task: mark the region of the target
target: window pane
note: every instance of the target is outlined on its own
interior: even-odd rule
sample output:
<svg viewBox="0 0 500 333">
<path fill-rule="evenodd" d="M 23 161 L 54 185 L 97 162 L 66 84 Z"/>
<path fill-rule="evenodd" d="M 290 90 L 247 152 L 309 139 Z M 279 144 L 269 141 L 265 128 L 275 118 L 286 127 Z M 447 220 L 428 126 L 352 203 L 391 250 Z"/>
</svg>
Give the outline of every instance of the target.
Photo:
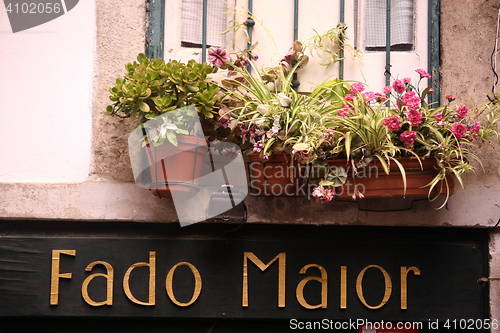
<svg viewBox="0 0 500 333">
<path fill-rule="evenodd" d="M 394 46 L 393 50 L 409 50 L 413 49 L 414 39 L 414 0 L 391 0 L 391 46 Z M 376 50 L 380 48 L 385 48 L 386 44 L 386 0 L 366 0 L 366 39 L 365 46 L 367 50 Z"/>
<path fill-rule="evenodd" d="M 183 46 L 187 46 L 200 47 L 202 40 L 202 28 L 203 6 L 203 0 L 182 0 L 182 14 L 181 39 Z M 215 46 L 224 46 L 226 37 L 219 34 L 227 29 L 227 17 L 225 13 L 227 12 L 226 4 L 220 0 L 208 0 L 207 5 L 208 9 L 207 14 L 207 44 Z"/>
</svg>

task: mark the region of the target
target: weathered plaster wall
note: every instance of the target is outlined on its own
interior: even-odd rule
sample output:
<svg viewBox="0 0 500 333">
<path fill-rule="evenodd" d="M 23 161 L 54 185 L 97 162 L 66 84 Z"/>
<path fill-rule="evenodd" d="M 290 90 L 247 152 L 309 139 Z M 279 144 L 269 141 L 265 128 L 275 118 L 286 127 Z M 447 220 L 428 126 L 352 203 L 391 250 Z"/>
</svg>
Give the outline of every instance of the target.
<svg viewBox="0 0 500 333">
<path fill-rule="evenodd" d="M 125 181 L 133 181 L 128 154 L 127 139 L 128 134 L 135 127 L 128 119 L 124 120 L 117 117 L 110 117 L 105 114 L 106 106 L 110 104 L 108 89 L 114 84 L 115 79 L 125 74 L 125 64 L 134 61 L 139 53 L 145 52 L 146 8 L 146 0 L 98 0 L 96 4 L 97 8 L 96 18 L 97 28 L 96 79 L 94 83 L 95 95 L 93 110 L 93 160 L 91 174 L 98 174 L 103 177 Z"/>
<path fill-rule="evenodd" d="M 478 1 L 462 1 L 458 6 L 456 1 L 442 0 L 441 22 L 442 95 L 453 94 L 466 103 L 476 101 L 491 91 L 494 76 L 491 67 L 490 57 L 495 46 L 496 26 L 498 11 L 498 1 L 494 0 Z"/>
<path fill-rule="evenodd" d="M 496 42 L 496 29 L 499 3 L 495 0 L 479 1 L 461 1 L 458 7 L 456 1 L 450 0 L 443 0 L 442 5 L 441 47 L 442 69 L 442 90 L 443 96 L 449 93 L 456 96 L 466 103 L 476 103 L 483 100 L 485 94 L 491 94 L 494 83 L 494 75 L 492 68 L 491 56 Z M 477 212 L 477 221 L 481 221 L 483 209 L 492 209 L 498 217 L 493 217 L 496 221 L 500 216 L 498 212 L 498 198 L 495 194 L 500 186 L 499 178 L 500 170 L 500 150 L 489 147 L 484 147 L 477 151 L 482 158 L 485 167 L 486 177 L 481 173 L 471 178 L 471 187 L 476 188 L 479 195 L 483 198 L 487 198 L 493 195 L 493 200 L 488 203 L 481 202 L 473 210 Z M 490 253 L 490 277 L 500 276 L 500 232 L 491 232 Z M 490 280 L 490 295 L 491 319 L 500 320 L 500 280 Z M 491 332 L 500 332 L 500 329 L 492 329 Z"/>
</svg>

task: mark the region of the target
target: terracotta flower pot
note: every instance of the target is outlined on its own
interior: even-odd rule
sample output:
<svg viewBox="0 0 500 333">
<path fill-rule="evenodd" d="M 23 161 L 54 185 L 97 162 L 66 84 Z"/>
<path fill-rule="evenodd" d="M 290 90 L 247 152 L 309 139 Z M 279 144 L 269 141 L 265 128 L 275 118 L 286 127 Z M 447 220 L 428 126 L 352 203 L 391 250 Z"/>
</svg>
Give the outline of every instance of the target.
<svg viewBox="0 0 500 333">
<path fill-rule="evenodd" d="M 305 196 L 308 192 L 308 186 L 309 165 L 298 164 L 294 161 L 291 155 L 286 153 L 273 153 L 267 161 L 263 161 L 258 153 L 247 155 L 249 180 L 249 193 L 255 196 Z"/>
<path fill-rule="evenodd" d="M 351 164 L 344 160 L 333 160 L 329 161 L 329 167 L 344 167 L 347 172 L 347 179 L 344 185 L 336 188 L 336 195 L 340 198 L 351 198 L 357 190 L 366 198 L 408 197 L 416 197 L 423 198 L 429 196 L 429 187 L 424 187 L 432 181 L 437 174 L 436 166 L 436 162 L 434 158 L 421 159 L 421 164 L 416 158 L 408 157 L 397 159 L 404 167 L 406 175 L 406 192 L 404 189 L 404 184 L 401 172 L 397 164 L 393 162 L 389 165 L 390 175 L 386 174 L 378 160 L 373 160 L 368 166 L 358 168 L 356 173 Z M 442 194 L 446 194 L 447 188 L 443 181 L 440 181 L 431 193 L 431 197 L 442 191 Z M 454 185 L 452 177 L 447 177 L 450 195 L 454 193 Z"/>
<path fill-rule="evenodd" d="M 178 145 L 177 147 L 167 141 L 157 147 L 151 146 L 146 147 L 152 181 L 150 188 L 153 194 L 161 198 L 172 198 L 172 194 L 175 193 L 176 198 L 187 198 L 197 193 L 200 189 L 198 185 L 198 180 L 200 176 L 206 154 L 208 151 L 207 144 L 205 139 L 192 136 L 187 136 L 177 135 Z"/>
</svg>

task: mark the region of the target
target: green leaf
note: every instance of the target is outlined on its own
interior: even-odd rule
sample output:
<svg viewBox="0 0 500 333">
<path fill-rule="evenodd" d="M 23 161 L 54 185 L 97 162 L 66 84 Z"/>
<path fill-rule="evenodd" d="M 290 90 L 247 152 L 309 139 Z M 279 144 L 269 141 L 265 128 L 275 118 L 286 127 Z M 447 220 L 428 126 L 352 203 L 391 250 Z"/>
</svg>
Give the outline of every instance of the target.
<svg viewBox="0 0 500 333">
<path fill-rule="evenodd" d="M 169 142 L 173 144 L 173 145 L 177 147 L 178 146 L 177 133 L 176 135 L 175 131 L 167 131 L 167 138 Z"/>
<path fill-rule="evenodd" d="M 140 101 L 138 102 L 139 108 L 142 112 L 149 112 L 150 110 L 150 108 L 148 104 L 142 101 Z"/>
</svg>

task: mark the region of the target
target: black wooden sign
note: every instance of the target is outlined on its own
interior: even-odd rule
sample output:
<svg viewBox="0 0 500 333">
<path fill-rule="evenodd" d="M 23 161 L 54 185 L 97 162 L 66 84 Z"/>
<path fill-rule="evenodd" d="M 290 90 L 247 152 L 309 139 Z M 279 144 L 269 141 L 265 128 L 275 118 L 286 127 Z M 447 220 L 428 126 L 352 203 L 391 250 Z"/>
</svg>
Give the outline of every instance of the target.
<svg viewBox="0 0 500 333">
<path fill-rule="evenodd" d="M 383 234 L 378 233 L 334 232 L 329 239 L 321 229 L 305 229 L 313 233 L 299 237 L 303 231 L 288 237 L 212 237 L 208 239 L 179 237 L 146 238 L 116 237 L 42 237 L 10 236 L 0 237 L 0 316 L 85 316 L 183 318 L 302 318 L 343 320 L 352 318 L 423 321 L 454 318 L 481 318 L 485 313 L 488 289 L 478 281 L 487 276 L 485 243 L 461 238 L 458 242 L 449 237 L 429 237 L 395 233 Z"/>
</svg>

